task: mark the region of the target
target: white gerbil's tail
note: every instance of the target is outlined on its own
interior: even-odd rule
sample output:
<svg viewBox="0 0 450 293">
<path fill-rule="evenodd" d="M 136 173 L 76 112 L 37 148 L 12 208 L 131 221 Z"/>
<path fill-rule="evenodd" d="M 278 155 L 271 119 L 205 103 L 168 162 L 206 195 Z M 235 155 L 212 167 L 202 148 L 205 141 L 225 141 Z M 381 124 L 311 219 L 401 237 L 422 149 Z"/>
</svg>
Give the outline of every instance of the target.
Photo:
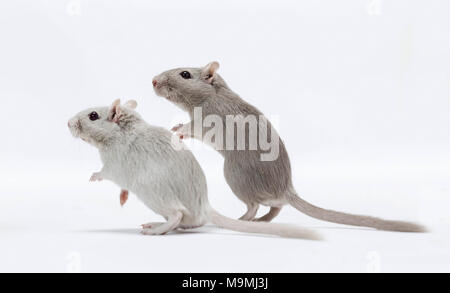
<svg viewBox="0 0 450 293">
<path fill-rule="evenodd" d="M 385 220 L 378 218 L 369 216 L 348 214 L 324 209 L 313 205 L 300 198 L 295 192 L 289 192 L 286 198 L 291 205 L 301 212 L 314 218 L 330 222 L 348 225 L 369 227 L 381 230 L 404 232 L 426 232 L 426 228 L 417 224 L 409 222 Z"/>
<path fill-rule="evenodd" d="M 247 233 L 267 234 L 271 235 L 275 235 L 288 238 L 299 238 L 313 240 L 321 240 L 322 238 L 316 233 L 314 231 L 298 227 L 281 224 L 268 223 L 258 222 L 251 222 L 232 219 L 224 216 L 218 213 L 218 212 L 211 208 L 210 211 L 210 219 L 213 224 L 219 227 L 235 231 Z"/>
</svg>

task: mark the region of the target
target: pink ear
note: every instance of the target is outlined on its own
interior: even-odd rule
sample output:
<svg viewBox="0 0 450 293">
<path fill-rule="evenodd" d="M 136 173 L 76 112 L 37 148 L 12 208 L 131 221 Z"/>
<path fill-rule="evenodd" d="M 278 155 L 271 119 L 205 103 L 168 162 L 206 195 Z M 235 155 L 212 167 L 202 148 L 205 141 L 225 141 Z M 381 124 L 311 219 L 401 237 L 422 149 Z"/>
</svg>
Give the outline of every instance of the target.
<svg viewBox="0 0 450 293">
<path fill-rule="evenodd" d="M 137 102 L 134 100 L 130 100 L 128 101 L 123 105 L 129 108 L 134 110 L 134 108 L 135 110 L 137 106 Z"/>
<path fill-rule="evenodd" d="M 120 99 L 118 99 L 114 101 L 110 107 L 108 115 L 108 120 L 113 121 L 113 120 L 117 115 L 117 108 L 120 104 Z"/>
<path fill-rule="evenodd" d="M 120 105 L 116 105 L 115 108 L 115 114 L 112 120 L 114 121 L 112 122 L 118 123 L 122 115 L 122 110 Z"/>
<path fill-rule="evenodd" d="M 213 61 L 204 67 L 203 71 L 203 75 L 208 82 L 211 83 L 214 79 L 216 73 L 220 66 L 218 62 L 217 61 Z"/>
</svg>

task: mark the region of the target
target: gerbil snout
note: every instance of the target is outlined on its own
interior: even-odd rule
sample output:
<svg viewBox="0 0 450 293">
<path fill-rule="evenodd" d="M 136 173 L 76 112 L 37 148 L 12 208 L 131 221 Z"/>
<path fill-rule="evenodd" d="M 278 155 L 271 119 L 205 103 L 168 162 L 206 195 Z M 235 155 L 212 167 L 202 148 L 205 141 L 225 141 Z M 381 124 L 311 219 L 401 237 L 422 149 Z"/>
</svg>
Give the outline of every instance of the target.
<svg viewBox="0 0 450 293">
<path fill-rule="evenodd" d="M 79 136 L 79 135 L 81 131 L 81 121 L 80 123 L 79 119 L 73 118 L 68 121 L 68 127 L 73 136 L 75 137 Z"/>
<path fill-rule="evenodd" d="M 154 87 L 159 89 L 160 88 L 168 85 L 168 78 L 166 76 L 162 75 L 158 75 L 153 78 L 152 83 Z"/>
<path fill-rule="evenodd" d="M 152 83 L 155 91 L 157 95 L 164 97 L 166 97 L 168 94 L 168 88 L 167 90 L 168 82 L 167 77 L 159 75 L 153 78 Z"/>
</svg>

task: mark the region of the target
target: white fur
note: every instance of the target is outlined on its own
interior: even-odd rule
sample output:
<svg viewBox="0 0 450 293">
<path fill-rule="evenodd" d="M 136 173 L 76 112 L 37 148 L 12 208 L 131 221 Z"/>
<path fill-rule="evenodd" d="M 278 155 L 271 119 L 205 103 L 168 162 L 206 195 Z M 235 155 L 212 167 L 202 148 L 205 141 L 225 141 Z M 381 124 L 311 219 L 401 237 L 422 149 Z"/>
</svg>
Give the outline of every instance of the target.
<svg viewBox="0 0 450 293">
<path fill-rule="evenodd" d="M 69 127 L 74 136 L 82 138 L 98 148 L 104 165 L 101 171 L 96 173 L 92 176 L 93 180 L 105 179 L 114 182 L 123 190 L 133 192 L 148 207 L 156 213 L 161 215 L 168 221 L 164 223 L 150 223 L 143 226 L 143 234 L 150 235 L 161 235 L 178 228 L 189 228 L 198 227 L 210 222 L 218 226 L 236 231 L 276 235 L 287 237 L 314 239 L 320 239 L 316 234 L 306 229 L 267 223 L 246 222 L 230 219 L 219 214 L 210 207 L 207 196 L 207 186 L 204 174 L 200 166 L 191 152 L 185 148 L 176 151 L 171 144 L 172 134 L 167 130 L 147 124 L 132 108 L 136 107 L 135 102 L 127 102 L 123 107 L 116 102 L 110 107 L 88 109 L 80 113 L 70 120 Z M 89 114 L 94 111 L 99 114 L 100 119 L 95 121 L 89 120 Z"/>
</svg>

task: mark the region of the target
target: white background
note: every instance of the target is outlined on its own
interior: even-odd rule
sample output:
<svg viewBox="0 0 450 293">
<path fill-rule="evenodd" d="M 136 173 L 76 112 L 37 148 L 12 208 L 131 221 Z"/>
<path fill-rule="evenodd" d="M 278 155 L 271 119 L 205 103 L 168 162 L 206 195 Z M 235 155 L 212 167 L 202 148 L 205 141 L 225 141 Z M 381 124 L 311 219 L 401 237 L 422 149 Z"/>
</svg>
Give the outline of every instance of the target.
<svg viewBox="0 0 450 293">
<path fill-rule="evenodd" d="M 450 34 L 450 3 L 446 1 L 377 0 L 267 1 L 178 1 L 21 0 L 0 2 L 0 131 L 0 271 L 112 272 L 389 272 L 450 271 L 450 152 Z M 295 185 L 304 198 L 322 207 L 389 218 L 415 221 L 427 225 L 432 232 L 427 234 L 403 234 L 340 226 L 310 218 L 287 206 L 275 221 L 301 225 L 318 230 L 327 240 L 320 242 L 238 234 L 208 226 L 194 231 L 159 237 L 146 237 L 139 234 L 139 224 L 162 219 L 145 208 L 133 195 L 123 209 L 119 204 L 119 190 L 112 182 L 88 183 L 91 173 L 101 168 L 99 156 L 93 147 L 71 137 L 66 121 L 79 111 L 92 106 L 107 105 L 117 98 L 135 98 L 139 103 L 138 109 L 149 123 L 169 127 L 187 120 L 187 114 L 153 93 L 151 82 L 153 76 L 172 67 L 204 65 L 213 60 L 221 62 L 220 72 L 231 88 L 270 117 L 277 116 L 279 130 L 290 154 Z M 222 157 L 208 148 L 194 151 L 207 175 L 211 204 L 227 216 L 237 217 L 245 212 L 245 207 L 231 192 L 222 176 Z"/>
</svg>

